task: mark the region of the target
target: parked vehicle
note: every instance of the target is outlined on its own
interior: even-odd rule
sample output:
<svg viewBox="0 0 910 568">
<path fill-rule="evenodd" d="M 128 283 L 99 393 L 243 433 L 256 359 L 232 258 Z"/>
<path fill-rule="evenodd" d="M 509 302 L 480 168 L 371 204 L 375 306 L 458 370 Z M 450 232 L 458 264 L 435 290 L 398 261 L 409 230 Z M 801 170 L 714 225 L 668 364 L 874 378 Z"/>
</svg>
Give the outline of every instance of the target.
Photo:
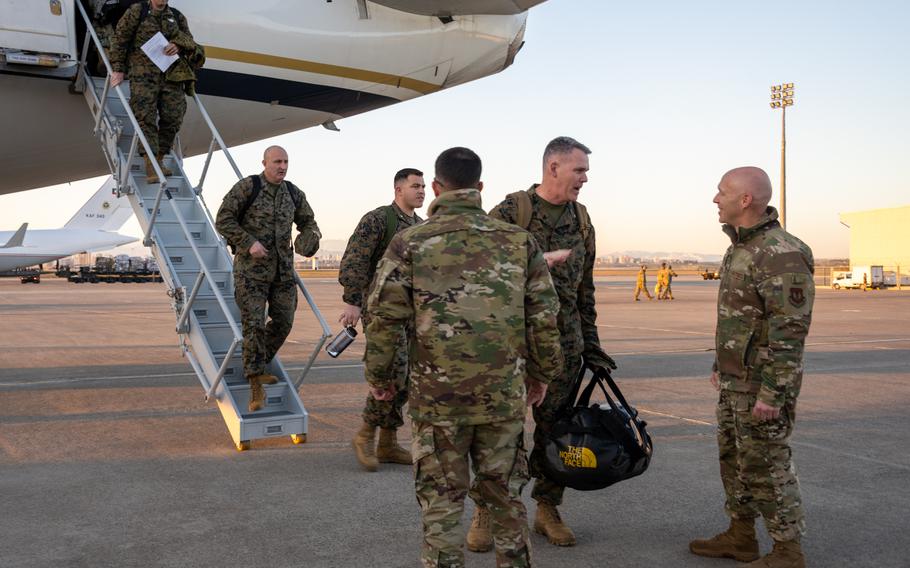
<svg viewBox="0 0 910 568">
<path fill-rule="evenodd" d="M 703 269 L 700 274 L 704 280 L 712 280 L 719 279 L 721 274 L 716 270 L 710 271 L 707 269 Z"/>
<path fill-rule="evenodd" d="M 853 267 L 851 271 L 836 277 L 832 283 L 832 287 L 836 290 L 842 288 L 846 289 L 869 288 L 882 288 L 885 284 L 883 267 L 879 265 L 871 266 L 859 266 Z"/>
</svg>

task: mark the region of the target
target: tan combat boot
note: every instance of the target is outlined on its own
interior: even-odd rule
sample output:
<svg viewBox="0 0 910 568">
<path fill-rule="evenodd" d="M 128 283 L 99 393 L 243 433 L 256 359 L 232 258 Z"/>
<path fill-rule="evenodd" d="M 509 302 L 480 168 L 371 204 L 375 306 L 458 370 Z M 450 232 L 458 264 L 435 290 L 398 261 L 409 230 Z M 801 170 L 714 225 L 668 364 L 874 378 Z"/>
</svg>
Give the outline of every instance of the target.
<svg viewBox="0 0 910 568">
<path fill-rule="evenodd" d="M 264 407 L 265 395 L 265 391 L 262 385 L 259 381 L 259 375 L 249 378 L 250 388 L 250 398 L 248 408 L 250 412 L 258 411 Z"/>
<path fill-rule="evenodd" d="M 159 183 L 159 179 L 152 163 L 149 157 L 145 155 L 146 177 L 146 182 L 149 184 L 154 184 Z"/>
<path fill-rule="evenodd" d="M 805 559 L 799 541 L 793 540 L 789 541 L 775 541 L 771 552 L 759 559 L 745 565 L 745 567 L 758 568 L 805 568 Z"/>
<path fill-rule="evenodd" d="M 546 536 L 549 542 L 557 546 L 573 546 L 577 543 L 575 536 L 571 529 L 564 524 L 556 507 L 547 503 L 539 502 L 538 503 L 534 525 L 535 532 Z"/>
<path fill-rule="evenodd" d="M 270 374 L 260 374 L 255 377 L 259 383 L 259 384 L 264 385 L 272 385 L 277 383 L 279 379 L 275 376 Z"/>
<path fill-rule="evenodd" d="M 364 422 L 363 426 L 357 433 L 352 441 L 352 445 L 354 449 L 358 462 L 368 471 L 373 472 L 378 469 L 378 461 L 375 454 L 375 432 L 376 428 Z"/>
<path fill-rule="evenodd" d="M 490 551 L 493 547 L 493 540 L 490 525 L 490 516 L 487 508 L 477 505 L 475 509 L 470 528 L 466 537 L 466 545 L 469 551 L 481 553 Z"/>
<path fill-rule="evenodd" d="M 749 562 L 759 558 L 759 546 L 755 535 L 754 518 L 744 519 L 731 519 L 730 526 L 726 531 L 708 539 L 697 539 L 690 542 L 689 547 L 691 552 L 697 555 L 715 558 L 732 558 L 740 562 Z"/>
<path fill-rule="evenodd" d="M 157 160 L 164 176 L 169 177 L 173 175 L 173 171 L 166 167 L 164 161 L 166 154 L 160 154 L 157 156 Z"/>
<path fill-rule="evenodd" d="M 393 463 L 407 465 L 412 465 L 412 460 L 410 452 L 399 446 L 397 441 L 396 430 L 392 429 L 381 428 L 378 445 L 376 451 L 376 457 L 379 463 Z"/>
</svg>

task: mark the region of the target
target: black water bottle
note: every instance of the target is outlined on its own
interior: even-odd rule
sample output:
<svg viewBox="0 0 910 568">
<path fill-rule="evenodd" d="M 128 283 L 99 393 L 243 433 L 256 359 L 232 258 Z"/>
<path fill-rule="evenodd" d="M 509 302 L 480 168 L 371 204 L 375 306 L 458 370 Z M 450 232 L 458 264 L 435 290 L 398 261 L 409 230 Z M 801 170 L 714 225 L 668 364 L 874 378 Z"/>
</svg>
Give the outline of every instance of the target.
<svg viewBox="0 0 910 568">
<path fill-rule="evenodd" d="M 338 333 L 326 348 L 326 351 L 331 357 L 336 358 L 353 342 L 357 335 L 356 329 L 352 326 L 346 326 Z"/>
</svg>

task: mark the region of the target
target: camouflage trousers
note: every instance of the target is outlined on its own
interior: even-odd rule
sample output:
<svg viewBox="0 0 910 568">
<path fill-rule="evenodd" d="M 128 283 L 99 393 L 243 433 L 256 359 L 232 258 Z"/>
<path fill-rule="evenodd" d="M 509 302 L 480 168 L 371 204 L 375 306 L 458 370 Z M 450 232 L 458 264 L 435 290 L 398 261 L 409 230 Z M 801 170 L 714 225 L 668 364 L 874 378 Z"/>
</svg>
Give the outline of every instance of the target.
<svg viewBox="0 0 910 568">
<path fill-rule="evenodd" d="M 535 480 L 532 491 L 531 497 L 537 501 L 556 506 L 561 505 L 565 487 L 546 478 L 541 465 L 544 460 L 543 446 L 546 434 L 552 427 L 558 416 L 558 411 L 568 398 L 574 382 L 582 365 L 582 359 L 580 355 L 566 356 L 563 372 L 548 385 L 546 395 L 542 404 L 533 408 L 533 415 L 536 425 L 533 437 L 534 445 L 530 459 L 530 471 Z"/>
<path fill-rule="evenodd" d="M 720 472 L 726 498 L 725 508 L 729 516 L 744 519 L 762 516 L 770 536 L 776 541 L 796 540 L 806 531 L 798 478 L 789 443 L 795 420 L 795 401 L 788 402 L 782 407 L 778 420 L 758 421 L 751 414 L 757 394 L 722 390 L 717 408 Z"/>
<path fill-rule="evenodd" d="M 153 152 L 157 155 L 163 155 L 170 151 L 176 136 L 180 129 L 187 106 L 183 84 L 166 81 L 164 73 L 146 73 L 130 78 L 130 106 Z M 140 153 L 145 154 L 144 149 L 140 143 Z"/>
<path fill-rule="evenodd" d="M 234 272 L 235 292 L 235 299 L 241 313 L 243 340 L 243 361 L 244 373 L 247 378 L 265 373 L 266 368 L 285 341 L 292 328 L 297 302 L 297 286 L 293 280 L 272 282 L 252 279 L 240 272 Z M 270 320 L 266 324 L 266 312 Z"/>
<path fill-rule="evenodd" d="M 527 460 L 523 439 L 523 419 L 486 424 L 463 426 L 437 426 L 429 423 L 415 422 L 412 440 L 416 496 L 422 512 L 423 540 L 421 559 L 425 568 L 464 568 L 462 519 L 465 499 L 468 492 L 470 473 L 469 458 L 475 473 L 475 487 L 487 505 L 492 520 L 491 529 L 495 545 L 497 566 L 522 568 L 532 566 L 526 510 L 521 499 L 521 491 L 528 481 Z"/>
<path fill-rule="evenodd" d="M 404 423 L 402 407 L 408 402 L 408 378 L 409 374 L 408 361 L 408 350 L 407 333 L 403 333 L 399 338 L 394 367 L 394 378 L 392 383 L 396 391 L 394 398 L 389 401 L 380 401 L 375 399 L 370 392 L 367 397 L 363 412 L 363 419 L 365 423 L 375 427 L 390 429 L 399 429 Z M 365 311 L 362 316 L 363 322 L 363 329 L 366 330 L 370 320 L 369 316 Z"/>
</svg>

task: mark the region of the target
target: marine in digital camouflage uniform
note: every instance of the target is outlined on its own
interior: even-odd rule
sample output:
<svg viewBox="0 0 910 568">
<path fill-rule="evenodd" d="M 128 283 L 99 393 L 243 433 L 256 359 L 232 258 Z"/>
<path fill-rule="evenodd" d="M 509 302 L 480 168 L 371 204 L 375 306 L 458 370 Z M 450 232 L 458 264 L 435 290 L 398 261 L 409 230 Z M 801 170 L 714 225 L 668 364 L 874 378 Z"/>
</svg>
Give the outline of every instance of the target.
<svg viewBox="0 0 910 568">
<path fill-rule="evenodd" d="M 595 256 L 595 231 L 585 210 L 577 202 L 579 190 L 587 180 L 589 148 L 570 138 L 561 136 L 550 142 L 544 152 L 543 184 L 534 185 L 528 190 L 532 207 L 532 214 L 527 228 L 543 251 L 551 255 L 559 255 L 559 251 L 570 251 L 566 259 L 550 261 L 550 272 L 560 301 L 558 324 L 565 365 L 559 376 L 550 384 L 543 404 L 533 409 L 535 422 L 534 445 L 530 461 L 531 473 L 536 478 L 531 496 L 539 503 L 534 527 L 536 531 L 546 535 L 551 543 L 562 546 L 575 545 L 575 537 L 562 520 L 557 508 L 562 502 L 565 487 L 545 478 L 542 468 L 545 435 L 557 418 L 557 411 L 565 403 L 582 364 L 582 356 L 593 366 L 615 368 L 615 363 L 601 348 L 596 322 L 593 271 Z M 519 209 L 518 195 L 512 194 L 489 212 L 491 216 L 512 223 L 518 223 Z M 479 521 L 475 518 L 471 532 Z"/>
<path fill-rule="evenodd" d="M 169 7 L 166 0 L 150 0 L 131 5 L 118 22 L 110 49 L 110 61 L 113 69 L 112 86 L 117 85 L 127 72 L 130 82 L 130 106 L 152 150 L 160 162 L 171 149 L 187 108 L 186 93 L 193 93 L 196 70 L 204 61 L 204 51 L 194 40 L 183 14 Z M 181 58 L 163 73 L 142 50 L 142 46 L 159 31 L 177 51 Z M 150 184 L 158 180 L 147 158 L 146 167 Z M 140 143 L 140 153 L 144 155 L 145 151 Z M 142 17 L 144 7 L 148 14 Z"/>
<path fill-rule="evenodd" d="M 345 308 L 339 320 L 344 326 L 353 326 L 362 318 L 365 331 L 370 323 L 369 313 L 363 310 L 363 305 L 377 265 L 393 235 L 422 221 L 414 210 L 423 206 L 425 185 L 422 172 L 411 167 L 397 171 L 394 179 L 395 197 L 392 204 L 374 209 L 363 216 L 350 238 L 340 264 L 339 281 L 342 285 Z M 379 463 L 412 464 L 410 453 L 398 445 L 396 432 L 403 424 L 402 406 L 407 402 L 408 351 L 407 336 L 404 332 L 399 341 L 395 365 L 395 395 L 391 401 L 378 400 L 369 393 L 363 411 L 363 424 L 352 442 L 358 461 L 367 471 L 376 471 Z M 379 445 L 376 448 L 375 431 L 380 428 Z"/>
<path fill-rule="evenodd" d="M 285 179 L 288 163 L 287 152 L 275 145 L 265 151 L 263 162 L 265 169 L 259 176 L 261 191 L 240 220 L 240 214 L 253 192 L 253 183 L 250 177 L 238 181 L 226 195 L 216 217 L 216 228 L 235 249 L 234 266 L 235 299 L 241 313 L 243 338 L 243 371 L 251 386 L 250 411 L 264 407 L 262 384 L 273 384 L 277 379 L 266 371 L 267 366 L 283 344 L 291 330 L 297 303 L 297 289 L 294 277 L 294 250 L 304 256 L 313 256 L 318 249 L 321 235 L 312 210 L 303 192 L 296 188 L 289 188 Z M 299 233 L 291 248 L 292 224 L 296 224 Z M 269 322 L 265 324 L 266 306 Z M 296 192 L 296 198 L 292 198 L 291 191 Z"/>
<path fill-rule="evenodd" d="M 531 565 L 526 512 L 519 495 L 528 478 L 523 432 L 526 403 L 538 403 L 550 379 L 560 373 L 563 364 L 557 326 L 558 298 L 539 247 L 525 230 L 487 216 L 481 207 L 480 159 L 467 148 L 453 148 L 442 153 L 436 161 L 435 201 L 429 207 L 429 220 L 396 235 L 380 263 L 368 303 L 372 319 L 367 332 L 366 377 L 374 393 L 384 397 L 392 390 L 398 335 L 409 328 L 411 344 L 409 413 L 413 421 L 412 453 L 415 461 L 415 487 L 423 522 L 422 562 L 425 567 L 464 567 L 463 536 L 460 524 L 470 479 L 469 455 L 475 475 L 475 488 L 489 505 L 498 567 L 523 567 Z"/>
<path fill-rule="evenodd" d="M 689 547 L 694 553 L 709 556 L 730 556 L 742 561 L 754 561 L 748 566 L 795 567 L 805 566 L 799 540 L 805 529 L 803 505 L 789 441 L 793 431 L 803 371 L 803 355 L 815 296 L 813 255 L 809 247 L 780 226 L 775 208 L 767 206 L 771 196 L 771 183 L 764 171 L 757 168 L 736 168 L 723 176 L 715 199 L 724 231 L 733 241 L 723 258 L 717 308 L 716 355 L 711 381 L 721 391 L 717 408 L 720 471 L 726 496 L 725 510 L 732 520 L 729 530 L 711 539 L 693 541 Z M 775 546 L 771 553 L 760 559 L 753 520 L 761 514 Z"/>
</svg>

